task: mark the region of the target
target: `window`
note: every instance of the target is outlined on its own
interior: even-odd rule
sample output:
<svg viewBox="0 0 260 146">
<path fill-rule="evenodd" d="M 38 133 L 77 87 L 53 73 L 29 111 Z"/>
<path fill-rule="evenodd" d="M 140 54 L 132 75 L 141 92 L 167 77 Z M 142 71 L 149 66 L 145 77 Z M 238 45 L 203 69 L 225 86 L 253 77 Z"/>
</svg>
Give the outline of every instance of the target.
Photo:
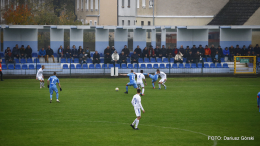
<svg viewBox="0 0 260 146">
<path fill-rule="evenodd" d="M 94 25 L 96 26 L 97 25 L 97 21 L 94 21 Z"/>
<path fill-rule="evenodd" d="M 144 25 L 144 21 L 141 21 L 141 26 L 143 26 Z"/>
<path fill-rule="evenodd" d="M 139 8 L 139 0 L 137 0 L 137 8 Z"/>
<path fill-rule="evenodd" d="M 124 26 L 124 20 L 122 20 L 122 26 Z"/>
<path fill-rule="evenodd" d="M 124 8 L 124 1 L 126 0 L 122 0 L 122 8 Z"/>
<path fill-rule="evenodd" d="M 148 37 L 150 40 L 151 33 L 152 32 L 148 32 Z M 148 20 L 148 26 L 152 25 L 151 24 L 150 20 L 149 22 Z"/>
<path fill-rule="evenodd" d="M 144 0 L 142 0 L 142 7 L 145 8 L 146 6 L 146 1 Z"/>
<path fill-rule="evenodd" d="M 92 12 L 93 10 L 93 0 L 91 0 L 91 8 L 90 8 Z"/>
<path fill-rule="evenodd" d="M 150 20 L 149 22 L 148 20 L 148 26 L 152 25 L 151 24 Z"/>
<path fill-rule="evenodd" d="M 77 10 L 79 10 L 79 0 L 77 0 Z"/>
<path fill-rule="evenodd" d="M 135 19 L 133 24 L 135 25 L 136 22 Z"/>
<path fill-rule="evenodd" d="M 90 27 L 92 24 L 92 20 L 90 20 L 89 23 Z"/>
<path fill-rule="evenodd" d="M 83 12 L 83 0 L 81 0 L 81 8 Z"/>
<path fill-rule="evenodd" d="M 130 8 L 130 0 L 128 0 L 128 8 Z"/>
<path fill-rule="evenodd" d="M 85 0 L 85 8 L 87 12 L 89 9 L 89 0 Z"/>
<path fill-rule="evenodd" d="M 95 10 L 98 11 L 98 0 L 95 0 Z"/>
<path fill-rule="evenodd" d="M 152 8 L 153 6 L 153 0 L 149 0 L 149 8 Z"/>
<path fill-rule="evenodd" d="M 128 20 L 128 26 L 130 26 L 130 20 Z"/>
</svg>

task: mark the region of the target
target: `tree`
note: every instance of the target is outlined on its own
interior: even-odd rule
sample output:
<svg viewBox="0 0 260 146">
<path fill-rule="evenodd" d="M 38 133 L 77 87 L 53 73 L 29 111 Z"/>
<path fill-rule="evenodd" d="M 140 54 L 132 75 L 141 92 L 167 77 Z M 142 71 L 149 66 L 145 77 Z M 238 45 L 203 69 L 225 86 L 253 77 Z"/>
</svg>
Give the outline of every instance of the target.
<svg viewBox="0 0 260 146">
<path fill-rule="evenodd" d="M 28 6 L 23 4 L 18 6 L 17 5 L 16 9 L 14 9 L 14 5 L 10 5 L 12 6 L 3 13 L 3 17 L 5 20 L 7 24 L 20 25 L 26 25 L 33 24 L 34 22 L 34 16 L 31 11 L 31 8 L 28 8 Z"/>
</svg>

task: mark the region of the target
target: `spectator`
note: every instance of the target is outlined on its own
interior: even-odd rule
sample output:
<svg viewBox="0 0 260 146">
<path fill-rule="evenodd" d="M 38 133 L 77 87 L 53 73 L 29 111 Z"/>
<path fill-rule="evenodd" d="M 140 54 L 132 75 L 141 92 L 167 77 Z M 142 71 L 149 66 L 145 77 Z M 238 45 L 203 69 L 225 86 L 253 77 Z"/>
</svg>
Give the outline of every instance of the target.
<svg viewBox="0 0 260 146">
<path fill-rule="evenodd" d="M 115 50 L 113 54 L 111 55 L 112 61 L 114 65 L 117 63 L 119 63 L 119 56 L 116 50 Z"/>
<path fill-rule="evenodd" d="M 234 47 L 233 46 L 232 44 L 231 47 L 229 49 L 230 57 L 230 61 L 234 61 L 235 51 Z"/>
<path fill-rule="evenodd" d="M 255 52 L 257 57 L 259 57 L 260 55 L 260 49 L 258 44 L 257 43 L 254 49 L 254 53 Z"/>
<path fill-rule="evenodd" d="M 8 48 L 5 50 L 5 56 L 4 54 L 5 58 L 7 56 L 10 51 L 11 53 L 10 47 L 6 47 Z"/>
<path fill-rule="evenodd" d="M 120 65 L 120 67 L 122 63 L 128 64 L 127 63 L 127 58 L 125 54 L 123 53 L 125 52 L 121 52 L 119 59 Z"/>
<path fill-rule="evenodd" d="M 85 47 L 87 48 L 82 51 L 85 52 L 86 55 L 85 56 L 90 58 L 91 57 L 89 47 Z"/>
<path fill-rule="evenodd" d="M 2 64 L 2 59 L 0 59 L 0 71 L 1 77 L 1 81 L 3 81 L 2 76 L 3 76 L 2 71 L 2 66 L 1 62 Z"/>
<path fill-rule="evenodd" d="M 197 50 L 196 45 L 193 45 L 192 50 L 191 48 L 192 54 L 196 55 L 194 54 L 196 54 L 198 49 Z"/>
<path fill-rule="evenodd" d="M 110 63 L 111 63 L 111 57 L 110 53 L 106 53 L 104 57 L 104 62 L 105 64 Z"/>
<path fill-rule="evenodd" d="M 143 58 L 149 58 L 149 51 L 146 46 L 143 51 Z"/>
<path fill-rule="evenodd" d="M 179 63 L 177 62 L 182 63 L 183 63 L 183 55 L 180 50 L 179 53 L 175 55 L 174 63 Z"/>
<path fill-rule="evenodd" d="M 161 60 L 163 56 L 162 53 L 162 48 L 159 48 L 159 58 L 161 58 Z M 164 45 L 163 46 L 164 48 Z"/>
<path fill-rule="evenodd" d="M 107 47 L 104 51 L 104 55 L 107 55 L 105 54 L 110 55 L 111 53 L 111 51 L 108 45 Z"/>
<path fill-rule="evenodd" d="M 134 54 L 132 54 L 131 59 L 131 64 L 136 63 L 138 63 L 138 60 L 139 58 L 135 51 L 134 50 Z"/>
<path fill-rule="evenodd" d="M 114 46 L 112 46 L 112 48 L 110 50 L 110 54 L 113 54 L 115 50 Z"/>
<path fill-rule="evenodd" d="M 204 63 L 202 57 L 202 55 L 201 55 L 199 50 L 198 49 L 194 56 L 194 63 L 196 63 L 196 65 L 200 62 L 201 62 L 203 67 L 204 67 Z"/>
<path fill-rule="evenodd" d="M 183 45 L 181 45 L 179 51 L 180 52 L 184 55 L 185 55 L 185 48 L 184 50 Z"/>
<path fill-rule="evenodd" d="M 140 59 L 141 56 L 142 58 L 142 51 L 139 47 L 139 45 L 137 45 L 137 47 L 134 51 L 136 52 Z"/>
<path fill-rule="evenodd" d="M 211 50 L 211 53 L 212 61 L 215 56 L 216 54 L 216 49 L 212 43 L 210 50 Z"/>
<path fill-rule="evenodd" d="M 71 52 L 71 57 L 73 57 L 73 59 L 78 58 L 78 50 L 77 50 L 75 45 L 73 45 Z M 81 47 L 81 46 L 80 45 L 80 47 Z"/>
<path fill-rule="evenodd" d="M 129 56 L 130 52 L 126 45 L 125 45 L 123 50 L 122 50 L 126 56 Z"/>
<path fill-rule="evenodd" d="M 15 44 L 17 45 L 13 48 L 12 55 L 12 56 L 17 58 L 18 59 L 19 59 L 20 53 L 20 51 L 18 47 L 18 44 Z"/>
<path fill-rule="evenodd" d="M 219 45 L 217 49 L 219 55 L 221 58 L 223 54 L 223 50 L 220 45 Z"/>
<path fill-rule="evenodd" d="M 235 52 L 236 56 L 241 56 L 241 48 L 240 50 L 239 45 L 236 45 Z"/>
<path fill-rule="evenodd" d="M 38 59 L 41 57 L 43 57 L 45 60 L 46 63 L 46 52 L 43 47 L 39 52 Z"/>
<path fill-rule="evenodd" d="M 83 53 L 83 50 L 81 46 L 79 46 L 78 53 L 78 58 L 81 54 L 82 57 Z"/>
<path fill-rule="evenodd" d="M 11 51 L 9 52 L 8 53 L 5 58 L 6 62 L 6 66 L 8 66 L 9 63 L 14 63 L 14 67 L 15 66 L 15 62 L 16 63 L 12 54 Z"/>
<path fill-rule="evenodd" d="M 204 57 L 205 55 L 205 51 L 203 47 L 201 46 L 203 45 L 199 45 L 198 51 L 199 51 L 201 56 Z"/>
<path fill-rule="evenodd" d="M 25 58 L 25 54 L 26 56 L 24 45 L 22 45 L 20 49 L 20 58 Z"/>
<path fill-rule="evenodd" d="M 156 53 L 156 57 L 159 57 L 160 51 L 159 47 L 157 45 L 155 49 L 154 50 L 155 55 Z"/>
<path fill-rule="evenodd" d="M 57 60 L 59 63 L 59 58 L 63 58 L 63 53 L 64 49 L 63 49 L 61 44 L 59 48 L 58 49 L 57 56 Z"/>
<path fill-rule="evenodd" d="M 188 45 L 187 48 L 186 47 L 184 57 L 187 57 L 188 56 L 190 51 L 191 51 Z"/>
<path fill-rule="evenodd" d="M 65 55 L 63 55 L 67 58 L 70 58 L 71 56 L 71 51 L 69 46 L 68 45 L 66 50 L 65 48 L 64 51 Z"/>
<path fill-rule="evenodd" d="M 30 46 L 29 44 L 25 50 L 27 60 L 28 58 L 32 58 L 32 48 Z"/>
<path fill-rule="evenodd" d="M 252 50 L 251 56 L 256 56 L 257 57 L 254 50 L 253 52 Z"/>
<path fill-rule="evenodd" d="M 166 57 L 171 58 L 173 57 L 173 52 L 174 54 L 173 49 L 170 48 L 170 45 L 167 50 L 167 52 L 168 56 Z"/>
<path fill-rule="evenodd" d="M 248 52 L 248 50 L 244 44 L 243 47 L 241 51 L 241 54 L 242 56 L 246 56 Z"/>
<path fill-rule="evenodd" d="M 252 45 L 250 44 L 248 48 L 248 52 L 249 50 L 251 54 L 253 50 L 254 52 L 254 49 Z"/>
<path fill-rule="evenodd" d="M 166 49 L 164 45 L 163 44 L 161 51 L 162 57 L 168 57 L 168 54 Z"/>
<path fill-rule="evenodd" d="M 83 63 L 86 63 L 87 54 L 86 56 L 85 52 L 82 52 L 82 54 L 79 54 L 79 62 L 82 66 Z"/>
<path fill-rule="evenodd" d="M 210 47 L 209 49 L 207 45 L 206 45 L 204 50 L 205 54 L 205 57 L 210 57 L 211 56 L 211 52 Z"/>
<path fill-rule="evenodd" d="M 54 63 L 55 62 L 54 58 L 53 51 L 50 47 L 49 45 L 46 51 L 47 59 L 47 63 L 50 56 L 51 58 L 52 56 L 53 62 Z"/>
<path fill-rule="evenodd" d="M 228 60 L 232 60 L 230 58 L 230 53 L 228 49 L 228 47 L 226 47 L 223 51 L 223 53 L 224 57 L 228 57 Z"/>
<path fill-rule="evenodd" d="M 99 51 L 95 51 L 95 53 L 93 55 L 93 64 L 97 63 L 98 65 L 100 62 L 100 56 L 98 52 Z"/>
<path fill-rule="evenodd" d="M 149 59 L 150 57 L 154 56 L 155 53 L 152 45 L 151 44 L 148 50 L 150 50 L 147 52 L 149 52 L 147 56 L 148 56 Z"/>
<path fill-rule="evenodd" d="M 191 50 L 190 49 L 188 56 L 187 54 L 187 58 L 186 63 L 193 63 L 194 61 L 194 57 Z"/>
<path fill-rule="evenodd" d="M 176 49 L 176 46 L 175 46 L 172 52 L 172 56 L 176 56 L 174 55 L 178 54 L 179 51 L 177 47 Z"/>
<path fill-rule="evenodd" d="M 251 51 L 248 51 L 246 55 L 244 56 L 251 56 Z"/>
<path fill-rule="evenodd" d="M 219 62 L 220 64 L 221 62 L 221 58 L 219 54 L 218 55 L 218 51 L 216 51 L 215 56 L 213 59 L 213 63 Z"/>
</svg>

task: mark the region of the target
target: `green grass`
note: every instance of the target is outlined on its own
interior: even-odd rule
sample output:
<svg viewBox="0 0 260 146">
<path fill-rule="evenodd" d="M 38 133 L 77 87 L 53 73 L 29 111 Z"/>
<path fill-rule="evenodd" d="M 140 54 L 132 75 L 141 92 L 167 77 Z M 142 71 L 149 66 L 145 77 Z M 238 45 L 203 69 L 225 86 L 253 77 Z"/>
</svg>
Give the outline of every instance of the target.
<svg viewBox="0 0 260 146">
<path fill-rule="evenodd" d="M 0 82 L 0 146 L 18 145 L 21 146 L 26 145 L 30 146 L 37 145 L 58 145 L 62 146 L 69 145 L 141 145 L 147 146 L 154 145 L 203 146 L 213 145 L 214 141 L 208 139 L 207 135 L 218 136 L 231 136 L 235 137 L 248 136 L 254 136 L 254 141 L 217 141 L 217 145 L 237 146 L 242 145 L 248 146 L 259 145 L 260 139 L 260 114 L 257 108 L 256 96 L 260 89 L 260 78 L 208 78 L 169 78 L 166 84 L 167 90 L 152 89 L 151 83 L 149 78 L 145 91 L 145 96 L 142 97 L 142 104 L 147 113 L 143 113 L 139 126 L 140 131 L 135 131 L 129 126 L 135 118 L 135 114 L 132 106 L 130 102 L 136 91 L 130 86 L 128 95 L 124 94 L 125 88 L 128 78 L 112 79 L 106 79 L 102 78 L 94 79 L 60 79 L 63 90 L 60 94 L 60 98 L 61 103 L 49 103 L 49 95 L 48 88 L 39 89 L 39 82 L 34 79 L 7 79 L 3 82 Z M 114 91 L 115 87 L 119 87 L 119 92 Z"/>
</svg>

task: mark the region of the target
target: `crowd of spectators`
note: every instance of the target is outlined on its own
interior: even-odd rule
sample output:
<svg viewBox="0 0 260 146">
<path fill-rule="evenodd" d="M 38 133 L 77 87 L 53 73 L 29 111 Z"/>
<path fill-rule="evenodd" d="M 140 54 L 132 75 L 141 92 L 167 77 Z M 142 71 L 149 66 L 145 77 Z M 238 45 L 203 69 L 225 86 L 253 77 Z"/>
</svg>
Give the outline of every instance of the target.
<svg viewBox="0 0 260 146">
<path fill-rule="evenodd" d="M 188 46 L 187 45 L 185 49 L 182 44 L 179 49 L 175 47 L 171 48 L 171 47 L 166 48 L 163 44 L 161 48 L 157 45 L 154 49 L 153 46 L 146 47 L 142 50 L 138 45 L 134 50 L 132 55 L 129 50 L 126 45 L 125 45 L 121 52 L 118 53 L 114 46 L 105 48 L 104 53 L 104 63 L 116 63 L 121 65 L 123 63 L 128 63 L 127 58 L 131 59 L 130 63 L 138 63 L 139 58 L 145 59 L 146 58 L 150 59 L 153 58 L 155 59 L 160 58 L 168 58 L 168 62 L 172 58 L 174 58 L 174 63 L 183 63 L 183 58 L 186 58 L 186 63 L 196 63 L 203 62 L 203 58 L 210 58 L 215 64 L 216 62 L 220 63 L 222 57 L 227 57 L 229 61 L 233 61 L 234 56 L 255 56 L 260 57 L 260 48 L 257 43 L 254 48 L 251 44 L 247 47 L 244 45 L 241 49 L 239 45 L 234 46 L 226 47 L 224 49 L 220 46 L 216 47 L 212 44 L 209 48 L 207 45 L 203 48 L 202 45 L 197 46 L 193 45 L 192 47 Z M 59 63 L 59 58 L 71 58 L 73 59 L 78 58 L 80 63 L 86 63 L 87 58 L 90 58 L 90 51 L 88 47 L 84 49 L 79 45 L 78 50 L 74 44 L 71 49 L 68 45 L 65 50 L 61 45 L 57 51 L 57 60 Z M 14 58 L 32 58 L 32 48 L 28 45 L 25 49 L 23 44 L 20 48 L 16 45 L 12 50 L 8 46 L 4 54 L 7 65 L 9 63 L 15 63 Z M 45 62 L 48 62 L 50 56 L 55 63 L 54 55 L 54 51 L 48 45 L 47 49 L 41 48 L 38 53 L 38 58 L 43 57 L 45 60 Z M 93 64 L 100 63 L 100 55 L 96 50 L 92 58 Z"/>
</svg>

